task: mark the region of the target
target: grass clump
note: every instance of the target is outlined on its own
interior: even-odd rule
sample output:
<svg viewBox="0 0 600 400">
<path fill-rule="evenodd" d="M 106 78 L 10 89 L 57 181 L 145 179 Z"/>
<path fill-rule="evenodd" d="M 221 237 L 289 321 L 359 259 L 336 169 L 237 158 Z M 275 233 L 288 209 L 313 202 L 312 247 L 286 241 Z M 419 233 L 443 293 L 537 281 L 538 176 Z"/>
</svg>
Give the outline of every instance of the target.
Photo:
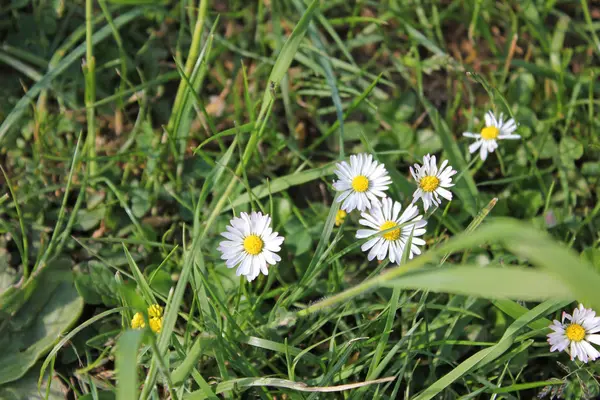
<svg viewBox="0 0 600 400">
<path fill-rule="evenodd" d="M 555 2 L 331 2 L 294 0 L 254 2 L 80 0 L 71 2 L 22 0 L 0 5 L 0 77 L 4 93 L 0 101 L 0 349 L 0 398 L 90 399 L 341 398 L 406 399 L 457 398 L 596 398 L 600 392 L 596 374 L 600 272 L 598 182 L 599 173 L 598 70 L 599 45 L 596 22 L 600 9 L 587 0 Z"/>
</svg>

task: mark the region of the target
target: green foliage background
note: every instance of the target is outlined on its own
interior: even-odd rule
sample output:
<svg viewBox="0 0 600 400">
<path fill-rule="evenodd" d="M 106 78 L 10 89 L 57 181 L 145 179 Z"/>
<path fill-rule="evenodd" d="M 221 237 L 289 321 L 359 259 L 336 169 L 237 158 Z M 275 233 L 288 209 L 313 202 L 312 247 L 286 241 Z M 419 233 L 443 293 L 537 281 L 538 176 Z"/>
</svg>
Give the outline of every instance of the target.
<svg viewBox="0 0 600 400">
<path fill-rule="evenodd" d="M 572 362 L 566 354 L 550 353 L 545 338 L 549 322 L 580 301 L 600 311 L 600 204 L 596 193 L 600 171 L 599 6 L 594 1 L 437 1 L 165 0 L 5 0 L 0 7 L 0 273 L 0 399 L 49 399 L 362 398 L 594 398 L 600 394 L 597 365 Z M 415 187 L 407 168 L 430 152 L 448 160 L 459 172 L 453 200 L 429 216 L 426 253 L 399 266 L 367 261 L 354 236 L 360 215 L 352 212 L 341 227 L 333 226 L 338 206 L 331 185 L 335 161 L 366 151 L 385 164 L 394 182 L 389 195 L 408 205 Z M 275 229 L 286 237 L 281 263 L 250 284 L 225 267 L 216 248 L 233 212 L 258 210 L 272 214 Z M 488 109 L 517 119 L 522 141 L 504 141 L 485 163 L 468 153 L 464 131 L 479 132 Z M 129 328 L 131 316 L 154 302 L 166 306 L 161 334 Z"/>
</svg>

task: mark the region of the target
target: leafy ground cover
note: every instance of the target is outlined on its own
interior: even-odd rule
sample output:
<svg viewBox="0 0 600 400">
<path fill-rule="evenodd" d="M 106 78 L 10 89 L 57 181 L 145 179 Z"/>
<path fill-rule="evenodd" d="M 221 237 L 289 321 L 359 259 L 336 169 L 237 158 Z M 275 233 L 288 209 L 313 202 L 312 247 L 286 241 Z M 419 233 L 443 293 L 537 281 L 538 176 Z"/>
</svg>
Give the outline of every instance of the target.
<svg viewBox="0 0 600 400">
<path fill-rule="evenodd" d="M 0 166 L 0 399 L 213 399 L 217 398 L 314 399 L 594 398 L 600 394 L 597 363 L 573 360 L 564 352 L 551 352 L 546 339 L 550 323 L 579 304 L 600 311 L 600 205 L 596 191 L 600 174 L 600 80 L 600 6 L 595 1 L 339 1 L 75 0 L 9 0 L 0 3 Z M 368 259 L 356 234 L 361 216 L 357 210 L 340 215 L 334 183 L 336 163 L 366 152 L 386 167 L 392 182 L 386 194 L 407 208 L 419 184 L 408 170 L 430 153 L 455 168 L 453 199 L 422 212 L 427 223 L 422 254 L 393 263 Z M 271 215 L 273 229 L 285 238 L 277 264 L 250 282 L 225 265 L 218 247 L 232 218 L 250 210 Z M 505 140 L 483 161 L 463 132 L 482 133 L 487 111 L 516 120 L 519 140 Z"/>
</svg>

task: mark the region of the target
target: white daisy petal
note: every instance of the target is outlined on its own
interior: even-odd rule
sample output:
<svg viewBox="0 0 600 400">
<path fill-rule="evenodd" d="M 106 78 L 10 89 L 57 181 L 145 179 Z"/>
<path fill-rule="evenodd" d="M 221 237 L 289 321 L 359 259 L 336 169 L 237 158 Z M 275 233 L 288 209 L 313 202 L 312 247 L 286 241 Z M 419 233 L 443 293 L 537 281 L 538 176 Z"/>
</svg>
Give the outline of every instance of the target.
<svg viewBox="0 0 600 400">
<path fill-rule="evenodd" d="M 366 238 L 378 232 L 371 229 L 358 229 L 356 233 L 356 238 L 361 239 Z M 364 220 L 359 220 L 362 221 L 366 221 Z"/>
<path fill-rule="evenodd" d="M 578 359 L 585 363 L 589 360 L 595 360 L 600 357 L 600 352 L 591 343 L 596 344 L 600 344 L 600 335 L 594 334 L 590 332 L 596 328 L 598 321 L 595 316 L 597 314 L 591 309 L 587 309 L 581 304 L 576 308 L 572 315 L 565 312 L 562 315 L 561 322 L 554 320 L 549 327 L 553 332 L 547 335 L 547 340 L 550 346 L 550 351 L 566 351 L 570 354 L 571 360 Z"/>
<path fill-rule="evenodd" d="M 488 152 L 487 145 L 482 145 L 480 149 L 480 157 L 484 162 L 487 158 Z"/>
<path fill-rule="evenodd" d="M 590 335 L 588 335 L 586 336 L 586 340 L 592 343 L 600 345 L 600 335 L 594 334 Z"/>
<path fill-rule="evenodd" d="M 495 119 L 492 112 L 490 111 L 488 111 L 484 116 L 486 126 L 495 126 Z"/>
<path fill-rule="evenodd" d="M 350 155 L 349 162 L 343 161 L 338 163 L 334 172 L 339 179 L 332 184 L 335 190 L 343 193 L 339 195 L 337 201 L 342 203 L 341 209 L 349 213 L 355 209 L 362 211 L 370 209 L 374 204 L 378 202 L 378 198 L 382 198 L 386 197 L 384 192 L 392 182 L 384 165 L 373 159 L 373 156 L 369 154 Z"/>
<path fill-rule="evenodd" d="M 521 139 L 521 136 L 517 134 L 503 134 L 498 136 L 498 139 Z"/>
<path fill-rule="evenodd" d="M 276 253 L 281 250 L 281 245 L 285 239 L 271 229 L 271 217 L 260 212 L 253 212 L 249 215 L 242 212 L 239 217 L 235 217 L 231 220 L 226 232 L 220 234 L 230 240 L 222 241 L 217 248 L 222 254 L 221 258 L 225 260 L 228 268 L 237 267 L 236 272 L 237 276 L 245 276 L 249 282 L 254 280 L 261 272 L 267 276 L 268 270 L 267 264 L 274 265 L 282 259 Z"/>
<path fill-rule="evenodd" d="M 477 140 L 477 141 L 471 144 L 468 149 L 470 153 L 473 153 L 479 149 L 483 142 L 482 140 Z"/>
<path fill-rule="evenodd" d="M 372 248 L 375 244 L 375 243 L 379 241 L 381 239 L 378 237 L 374 237 L 366 242 L 361 246 L 361 250 L 364 251 L 366 251 Z"/>
<path fill-rule="evenodd" d="M 449 191 L 441 187 L 439 187 L 436 191 L 439 195 L 443 197 L 447 200 L 449 201 L 452 200 L 452 193 Z"/>
</svg>

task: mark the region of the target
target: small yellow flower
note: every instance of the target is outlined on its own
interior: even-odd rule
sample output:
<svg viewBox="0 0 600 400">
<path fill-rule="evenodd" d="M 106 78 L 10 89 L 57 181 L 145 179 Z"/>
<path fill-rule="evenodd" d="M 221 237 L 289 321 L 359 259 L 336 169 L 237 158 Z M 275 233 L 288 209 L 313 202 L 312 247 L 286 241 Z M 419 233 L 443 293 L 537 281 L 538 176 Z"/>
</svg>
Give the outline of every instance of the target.
<svg viewBox="0 0 600 400">
<path fill-rule="evenodd" d="M 163 318 L 162 317 L 160 318 L 151 318 L 149 321 L 150 328 L 151 328 L 153 332 L 158 333 L 161 331 L 163 322 Z"/>
<path fill-rule="evenodd" d="M 344 221 L 345 217 L 347 216 L 347 212 L 343 210 L 338 210 L 336 214 L 335 220 L 335 224 L 336 226 L 340 226 Z"/>
<path fill-rule="evenodd" d="M 162 315 L 163 311 L 163 307 L 157 304 L 154 304 L 150 306 L 147 310 L 149 318 L 160 318 Z"/>
<path fill-rule="evenodd" d="M 137 312 L 133 317 L 131 321 L 131 327 L 134 329 L 141 329 L 145 327 L 145 322 L 142 314 L 138 312 Z"/>
</svg>

